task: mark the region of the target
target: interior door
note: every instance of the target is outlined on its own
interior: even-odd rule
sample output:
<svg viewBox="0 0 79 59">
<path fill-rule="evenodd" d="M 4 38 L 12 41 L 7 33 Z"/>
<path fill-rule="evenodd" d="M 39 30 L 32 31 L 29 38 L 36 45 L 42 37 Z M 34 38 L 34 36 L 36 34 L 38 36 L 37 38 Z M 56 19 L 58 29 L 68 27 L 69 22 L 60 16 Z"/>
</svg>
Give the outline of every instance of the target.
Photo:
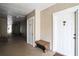
<svg viewBox="0 0 79 59">
<path fill-rule="evenodd" d="M 73 9 L 66 9 L 68 10 L 64 10 L 53 14 L 53 18 L 54 22 L 53 20 L 54 25 L 53 23 L 54 31 L 52 32 L 54 32 L 53 36 L 54 34 L 54 38 L 53 38 L 55 43 L 54 44 L 54 48 L 55 46 L 54 51 L 60 52 L 62 54 L 70 56 L 74 56 L 76 52 L 77 48 L 76 50 L 75 45 L 76 47 L 75 43 L 76 45 L 74 38 L 75 33 L 76 35 L 75 30 L 76 32 L 75 28 L 76 24 L 75 26 L 76 23 L 74 22 L 75 20 L 75 13 L 74 15 L 75 10 Z M 77 52 L 78 52 L 78 51 L 77 50 Z"/>
<path fill-rule="evenodd" d="M 29 21 L 29 41 L 32 46 L 33 42 L 33 34 L 32 36 L 33 30 L 33 25 L 32 27 L 33 20 L 31 18 Z"/>
<path fill-rule="evenodd" d="M 27 43 L 31 44 L 32 46 L 34 42 L 34 34 L 33 36 L 34 28 L 34 17 L 30 17 L 32 18 L 27 19 Z"/>
</svg>

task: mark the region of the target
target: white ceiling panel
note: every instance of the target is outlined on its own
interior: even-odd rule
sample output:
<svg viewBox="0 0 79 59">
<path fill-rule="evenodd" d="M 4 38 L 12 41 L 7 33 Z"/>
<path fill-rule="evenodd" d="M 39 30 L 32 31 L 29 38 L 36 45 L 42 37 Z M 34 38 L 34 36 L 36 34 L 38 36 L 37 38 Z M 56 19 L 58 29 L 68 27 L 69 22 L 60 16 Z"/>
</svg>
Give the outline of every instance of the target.
<svg viewBox="0 0 79 59">
<path fill-rule="evenodd" d="M 39 9 L 40 11 L 45 9 L 52 5 L 56 4 L 54 3 L 0 3 L 0 14 L 9 14 L 15 16 L 17 16 L 21 15 L 19 16 L 25 15 L 34 10 L 35 9 Z"/>
</svg>

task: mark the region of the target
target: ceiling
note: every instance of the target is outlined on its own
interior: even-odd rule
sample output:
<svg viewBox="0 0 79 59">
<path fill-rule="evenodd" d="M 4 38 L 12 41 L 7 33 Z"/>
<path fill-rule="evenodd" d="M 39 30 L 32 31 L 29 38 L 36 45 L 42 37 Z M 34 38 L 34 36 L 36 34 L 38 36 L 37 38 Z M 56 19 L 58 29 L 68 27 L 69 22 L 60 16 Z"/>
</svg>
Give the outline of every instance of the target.
<svg viewBox="0 0 79 59">
<path fill-rule="evenodd" d="M 54 3 L 0 3 L 0 15 L 8 15 L 17 16 L 21 16 L 25 15 L 29 13 L 35 9 L 39 9 L 41 11 L 52 5 L 56 4 Z"/>
</svg>

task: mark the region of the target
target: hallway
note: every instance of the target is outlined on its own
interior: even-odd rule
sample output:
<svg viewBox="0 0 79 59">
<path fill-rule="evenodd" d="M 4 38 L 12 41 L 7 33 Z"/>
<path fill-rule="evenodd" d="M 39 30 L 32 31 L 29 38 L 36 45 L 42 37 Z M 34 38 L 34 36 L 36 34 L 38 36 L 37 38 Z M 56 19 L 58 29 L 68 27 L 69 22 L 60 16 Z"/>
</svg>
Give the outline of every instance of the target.
<svg viewBox="0 0 79 59">
<path fill-rule="evenodd" d="M 53 56 L 53 53 L 50 51 L 45 52 L 47 53 L 43 53 L 41 49 L 37 48 L 35 48 L 25 42 L 23 38 L 19 37 L 15 37 L 8 40 L 11 40 L 7 43 L 0 43 L 0 55 L 3 56 Z"/>
</svg>

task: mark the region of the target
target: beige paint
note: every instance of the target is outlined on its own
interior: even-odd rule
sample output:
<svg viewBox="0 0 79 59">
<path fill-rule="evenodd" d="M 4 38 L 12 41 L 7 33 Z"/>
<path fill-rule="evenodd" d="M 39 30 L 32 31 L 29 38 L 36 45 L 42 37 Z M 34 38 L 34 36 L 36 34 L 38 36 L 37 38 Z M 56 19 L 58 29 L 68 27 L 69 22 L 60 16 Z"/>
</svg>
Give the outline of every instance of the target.
<svg viewBox="0 0 79 59">
<path fill-rule="evenodd" d="M 47 41 L 51 42 L 53 42 L 52 37 L 54 36 L 52 34 L 51 36 L 52 29 L 51 31 L 52 27 L 52 23 L 53 19 L 52 21 L 53 17 L 52 14 L 55 12 L 57 12 L 65 9 L 68 8 L 78 5 L 79 5 L 78 3 L 58 3 L 54 5 L 49 7 L 46 9 L 40 12 L 40 18 L 41 16 L 40 25 L 41 38 Z M 49 49 L 52 49 L 52 45 L 54 43 L 51 43 L 51 46 L 50 44 L 51 48 Z M 52 40 L 52 41 L 51 41 L 51 40 Z"/>
<path fill-rule="evenodd" d="M 35 33 L 36 39 L 34 40 L 40 40 L 40 11 L 41 10 L 37 9 L 35 11 Z"/>
<path fill-rule="evenodd" d="M 7 37 L 7 19 L 2 17 L 0 17 L 0 35 Z"/>
</svg>

